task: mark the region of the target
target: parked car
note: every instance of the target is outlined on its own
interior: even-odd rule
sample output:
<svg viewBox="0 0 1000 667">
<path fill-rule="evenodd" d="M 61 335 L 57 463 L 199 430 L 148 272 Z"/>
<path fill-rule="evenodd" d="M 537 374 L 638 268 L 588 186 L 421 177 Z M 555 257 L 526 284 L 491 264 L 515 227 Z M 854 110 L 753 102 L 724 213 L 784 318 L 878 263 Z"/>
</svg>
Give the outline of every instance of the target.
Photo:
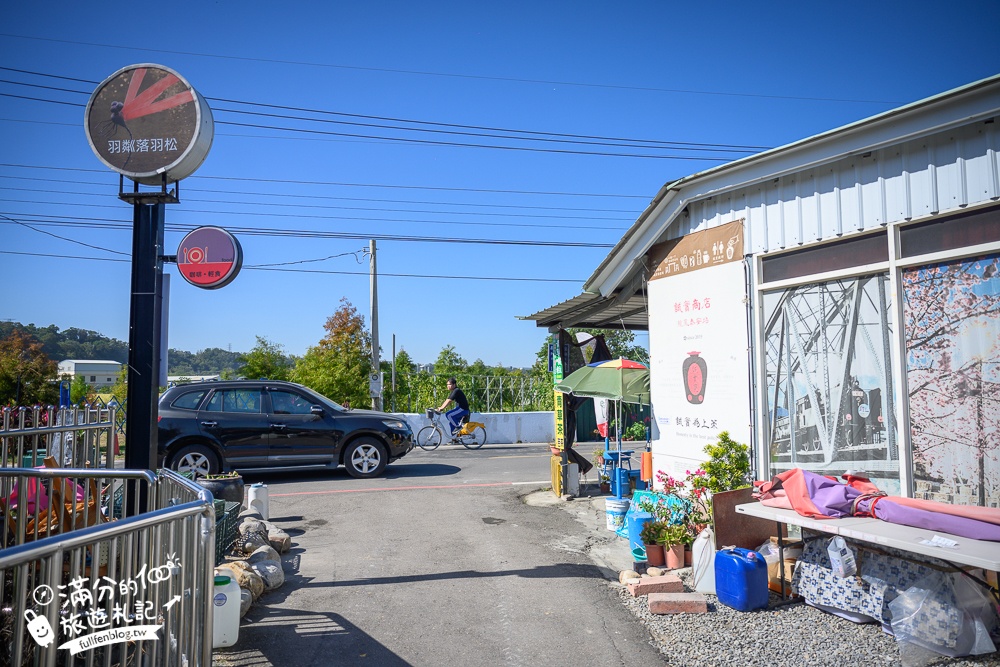
<svg viewBox="0 0 1000 667">
<path fill-rule="evenodd" d="M 413 434 L 405 419 L 388 413 L 368 410 L 349 410 L 304 386 L 289 382 L 258 380 L 201 382 L 175 386 L 167 390 L 159 399 L 158 424 L 158 449 L 160 464 L 177 471 L 195 471 L 199 474 L 214 474 L 224 470 L 323 465 L 334 468 L 342 464 L 352 477 L 367 478 L 381 476 L 387 465 L 414 449 Z"/>
</svg>

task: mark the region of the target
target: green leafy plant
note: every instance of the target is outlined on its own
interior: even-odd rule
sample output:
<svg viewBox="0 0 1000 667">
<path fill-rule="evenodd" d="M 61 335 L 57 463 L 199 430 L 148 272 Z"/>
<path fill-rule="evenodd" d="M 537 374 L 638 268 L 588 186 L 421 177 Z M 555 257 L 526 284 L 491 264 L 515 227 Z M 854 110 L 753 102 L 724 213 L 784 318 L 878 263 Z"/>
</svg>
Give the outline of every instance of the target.
<svg viewBox="0 0 1000 667">
<path fill-rule="evenodd" d="M 640 534 L 640 538 L 643 544 L 658 544 L 662 533 L 669 524 L 663 521 L 657 521 L 653 520 L 644 524 Z"/>
<path fill-rule="evenodd" d="M 592 458 L 592 463 L 596 466 L 601 468 L 604 464 L 604 458 L 603 460 L 604 450 L 602 449 L 598 449 L 593 451 Z"/>
<path fill-rule="evenodd" d="M 667 524 L 658 537 L 658 542 L 665 547 L 670 547 L 679 544 L 689 544 L 691 539 L 686 525 L 680 524 Z"/>
<path fill-rule="evenodd" d="M 703 451 L 711 458 L 702 465 L 704 471 L 703 480 L 704 487 L 714 494 L 721 492 L 750 487 L 750 473 L 749 447 L 731 439 L 728 432 L 724 431 L 719 435 L 717 443 L 707 445 Z"/>
<path fill-rule="evenodd" d="M 635 422 L 627 428 L 624 434 L 624 438 L 628 440 L 646 440 L 646 425 L 640 422 Z"/>
</svg>

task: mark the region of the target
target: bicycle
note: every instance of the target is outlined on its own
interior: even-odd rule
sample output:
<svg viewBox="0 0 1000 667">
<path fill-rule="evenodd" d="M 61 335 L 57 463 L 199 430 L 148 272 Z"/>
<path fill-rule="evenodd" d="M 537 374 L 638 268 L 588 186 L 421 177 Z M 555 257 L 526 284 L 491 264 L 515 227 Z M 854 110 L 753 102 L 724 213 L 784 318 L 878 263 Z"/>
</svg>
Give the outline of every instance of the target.
<svg viewBox="0 0 1000 667">
<path fill-rule="evenodd" d="M 426 416 L 431 421 L 430 425 L 424 427 L 417 433 L 416 440 L 417 445 L 427 451 L 435 449 L 443 442 L 446 434 L 450 432 L 450 424 L 440 418 L 444 414 L 432 408 L 426 410 Z M 450 444 L 461 444 L 468 449 L 478 449 L 485 444 L 487 437 L 484 423 L 470 421 L 463 424 L 455 435 L 450 437 Z"/>
</svg>

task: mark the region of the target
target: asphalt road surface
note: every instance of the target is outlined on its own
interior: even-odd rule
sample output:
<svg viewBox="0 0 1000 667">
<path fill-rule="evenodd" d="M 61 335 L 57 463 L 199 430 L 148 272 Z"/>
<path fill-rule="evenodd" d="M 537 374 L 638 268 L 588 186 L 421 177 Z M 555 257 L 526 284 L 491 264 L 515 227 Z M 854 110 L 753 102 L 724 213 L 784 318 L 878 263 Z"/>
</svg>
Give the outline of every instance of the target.
<svg viewBox="0 0 1000 667">
<path fill-rule="evenodd" d="M 243 619 L 237 644 L 215 652 L 215 664 L 251 666 L 403 665 L 468 666 L 482 665 L 587 666 L 662 664 L 662 658 L 650 644 L 645 630 L 619 601 L 608 579 L 616 574 L 588 557 L 596 529 L 562 508 L 527 506 L 522 497 L 550 486 L 548 446 L 536 445 L 488 445 L 477 452 L 445 445 L 431 453 L 417 449 L 388 468 L 386 476 L 371 480 L 354 480 L 341 470 L 245 474 L 246 483 L 262 481 L 268 485 L 271 520 L 292 535 L 293 549 L 283 557 L 287 583 L 280 589 L 263 595 Z"/>
</svg>

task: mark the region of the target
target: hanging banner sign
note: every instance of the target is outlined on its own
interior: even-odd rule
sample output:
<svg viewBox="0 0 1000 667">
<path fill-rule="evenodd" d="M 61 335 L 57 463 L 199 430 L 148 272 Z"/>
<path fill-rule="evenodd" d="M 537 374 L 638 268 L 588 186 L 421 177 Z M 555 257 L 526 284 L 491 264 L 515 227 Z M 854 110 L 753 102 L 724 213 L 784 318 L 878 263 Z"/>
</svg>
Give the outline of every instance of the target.
<svg viewBox="0 0 1000 667">
<path fill-rule="evenodd" d="M 195 229 L 185 236 L 178 247 L 177 256 L 177 265 L 183 278 L 194 286 L 205 289 L 216 289 L 226 286 L 235 279 L 241 269 L 243 258 L 242 249 L 236 237 L 225 230 L 217 227 L 206 226 Z"/>
<path fill-rule="evenodd" d="M 178 73 L 166 67 L 152 64 L 140 64 L 123 68 L 101 83 L 91 96 L 85 111 L 85 131 L 92 150 L 104 164 L 131 180 L 150 185 L 160 185 L 164 174 L 169 184 L 190 175 L 202 164 L 211 146 L 214 135 L 214 125 L 211 111 L 203 97 Z"/>
</svg>

